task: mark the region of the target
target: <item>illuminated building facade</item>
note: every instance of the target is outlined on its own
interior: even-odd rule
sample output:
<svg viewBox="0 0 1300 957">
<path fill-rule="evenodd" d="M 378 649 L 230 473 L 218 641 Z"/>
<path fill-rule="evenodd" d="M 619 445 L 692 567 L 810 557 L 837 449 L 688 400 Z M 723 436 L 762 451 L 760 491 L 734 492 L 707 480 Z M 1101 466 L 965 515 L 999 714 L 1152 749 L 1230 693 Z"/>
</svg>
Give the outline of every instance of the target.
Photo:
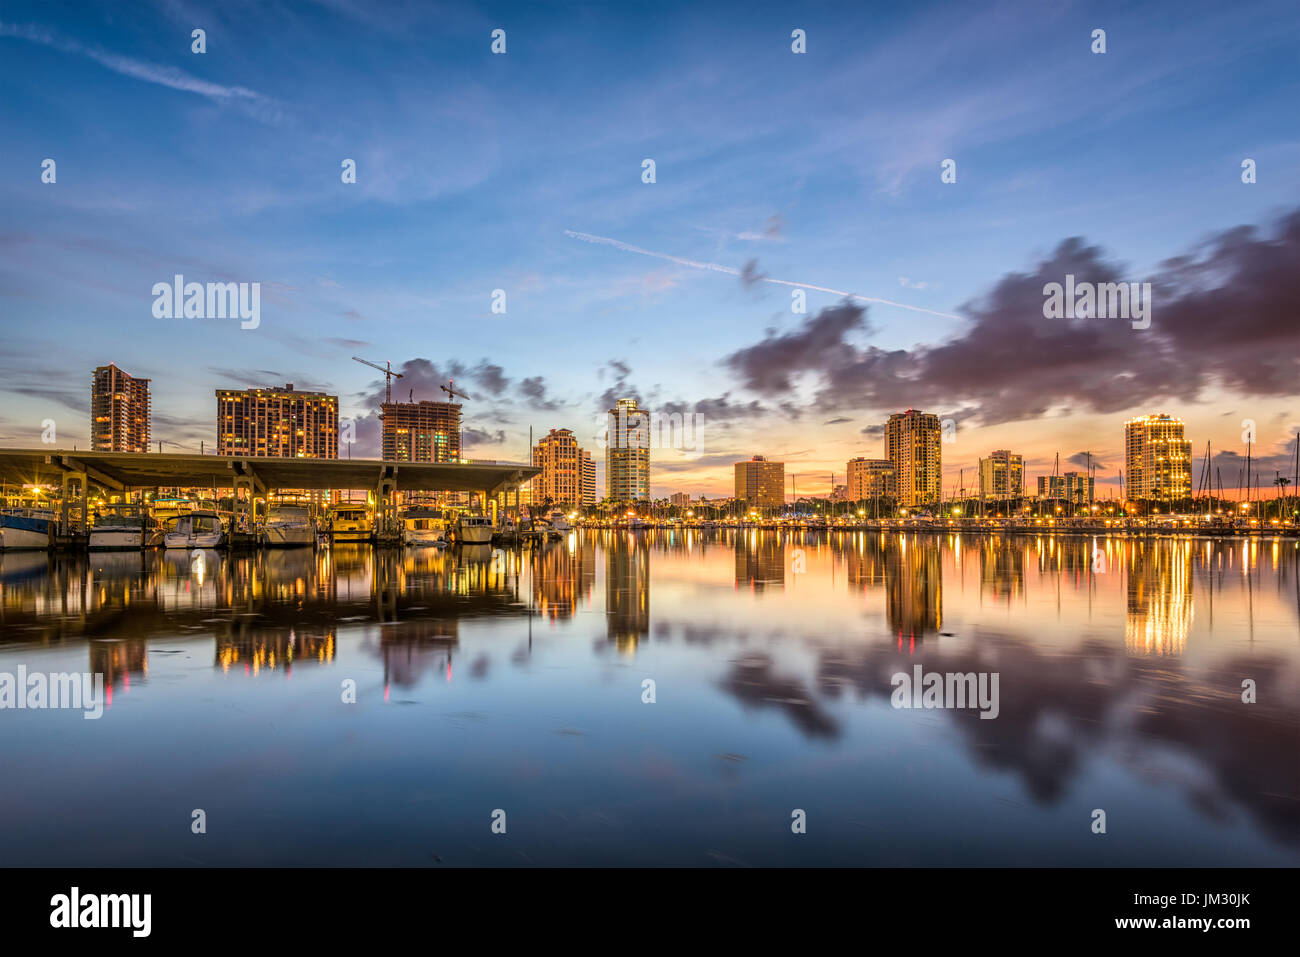
<svg viewBox="0 0 1300 957">
<path fill-rule="evenodd" d="M 909 507 L 934 504 L 940 502 L 942 469 L 941 462 L 941 425 L 937 415 L 910 410 L 891 415 L 885 427 L 885 454 L 894 466 L 898 504 Z"/>
<path fill-rule="evenodd" d="M 846 496 L 849 501 L 860 501 L 873 499 L 882 496 L 893 497 L 896 493 L 895 472 L 893 462 L 889 459 L 875 459 L 863 457 L 857 457 L 848 461 L 846 466 L 847 480 Z"/>
<path fill-rule="evenodd" d="M 1004 450 L 998 450 L 991 453 L 989 457 L 979 459 L 979 493 L 982 499 L 1001 500 L 1020 497 L 1024 493 L 1023 470 L 1023 456 Z"/>
<path fill-rule="evenodd" d="M 142 453 L 149 451 L 151 432 L 151 399 L 148 379 L 132 377 L 114 364 L 95 368 L 92 377 L 91 404 L 91 447 L 93 451 Z"/>
<path fill-rule="evenodd" d="M 265 457 L 300 457 L 333 459 L 338 457 L 338 398 L 324 393 L 296 391 L 291 382 L 283 388 L 255 388 L 244 390 L 216 390 L 218 454 Z"/>
<path fill-rule="evenodd" d="M 382 404 L 382 456 L 384 460 L 439 463 L 455 463 L 461 461 L 461 405 L 457 403 L 426 401 Z"/>
<path fill-rule="evenodd" d="M 777 507 L 784 504 L 784 462 L 769 462 L 765 457 L 755 455 L 748 461 L 734 463 L 735 481 L 735 499 L 754 507 Z"/>
<path fill-rule="evenodd" d="M 1161 413 L 1134 418 L 1125 424 L 1125 439 L 1127 486 L 1126 493 L 1129 500 L 1157 500 L 1174 501 L 1191 495 L 1191 443 L 1185 438 L 1183 421 Z"/>
<path fill-rule="evenodd" d="M 649 499 L 649 472 L 650 414 L 648 410 L 639 409 L 636 399 L 620 399 L 609 413 L 605 467 L 606 498 L 614 502 L 635 502 Z"/>
</svg>

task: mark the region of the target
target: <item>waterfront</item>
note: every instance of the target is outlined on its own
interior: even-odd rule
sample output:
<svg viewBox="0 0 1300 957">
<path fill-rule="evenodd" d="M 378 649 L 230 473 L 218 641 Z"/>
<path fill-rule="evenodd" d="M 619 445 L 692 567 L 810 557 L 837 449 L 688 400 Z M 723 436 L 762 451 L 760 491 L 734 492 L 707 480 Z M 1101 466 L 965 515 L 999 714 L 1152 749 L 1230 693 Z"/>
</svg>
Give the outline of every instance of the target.
<svg viewBox="0 0 1300 957">
<path fill-rule="evenodd" d="M 98 722 L 69 711 L 0 710 L 6 765 L 0 804 L 8 820 L 0 853 L 12 865 L 379 864 L 860 864 L 1295 865 L 1300 851 L 1300 593 L 1295 540 L 1121 539 L 1064 537 L 656 529 L 580 531 L 533 554 L 481 548 L 416 553 L 357 546 L 247 553 L 0 554 L 0 671 L 103 672 L 111 701 Z M 918 665 L 939 672 L 999 672 L 1001 701 L 996 721 L 971 712 L 891 708 L 891 675 Z M 1090 832 L 1092 809 L 1106 809 L 1107 834 Z M 791 810 L 807 811 L 807 834 L 791 833 Z M 206 811 L 207 834 L 190 833 L 192 809 Z M 1241 703 L 1242 679 L 1257 682 L 1258 703 Z M 507 811 L 507 834 L 490 831 L 493 810 Z M 343 704 L 339 687 L 354 679 L 358 702 Z M 645 678 L 655 682 L 655 703 L 643 702 Z"/>
</svg>

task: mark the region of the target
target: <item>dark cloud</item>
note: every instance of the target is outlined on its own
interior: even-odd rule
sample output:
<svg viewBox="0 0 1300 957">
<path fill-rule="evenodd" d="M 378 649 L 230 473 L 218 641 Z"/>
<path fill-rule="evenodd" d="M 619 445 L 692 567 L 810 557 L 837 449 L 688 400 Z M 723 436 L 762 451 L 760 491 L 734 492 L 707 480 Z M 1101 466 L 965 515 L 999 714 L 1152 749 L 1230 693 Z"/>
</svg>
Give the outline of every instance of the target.
<svg viewBox="0 0 1300 957">
<path fill-rule="evenodd" d="M 740 280 L 743 286 L 747 288 L 752 288 L 766 278 L 767 274 L 759 271 L 756 257 L 752 258 L 745 263 L 740 274 Z"/>
<path fill-rule="evenodd" d="M 770 329 L 764 339 L 757 344 L 735 352 L 723 359 L 723 364 L 739 375 L 745 386 L 762 394 L 787 393 L 792 387 L 792 374 L 800 372 L 824 369 L 828 362 L 836 361 L 834 352 L 846 349 L 845 338 L 850 331 L 869 331 L 863 307 L 846 301 L 834 306 L 825 308 L 816 315 L 805 318 L 797 330 L 781 334 Z"/>
<path fill-rule="evenodd" d="M 1091 458 L 1089 458 L 1089 453 L 1085 451 L 1076 453 L 1068 457 L 1067 462 L 1082 469 L 1086 468 L 1090 465 L 1096 469 L 1098 473 L 1109 471 L 1111 467 L 1100 460 L 1096 453 L 1091 453 Z"/>
<path fill-rule="evenodd" d="M 509 386 L 509 379 L 504 376 L 502 368 L 483 359 L 470 375 L 473 382 L 487 392 L 494 396 L 501 396 Z"/>
<path fill-rule="evenodd" d="M 878 438 L 883 437 L 885 429 L 883 424 L 876 424 L 864 427 L 859 431 L 865 436 Z"/>
<path fill-rule="evenodd" d="M 462 445 L 467 448 L 484 445 L 501 445 L 507 440 L 504 430 L 484 430 L 468 428 L 462 431 Z"/>
<path fill-rule="evenodd" d="M 823 311 L 791 333 L 769 334 L 756 345 L 734 352 L 723 361 L 747 387 L 765 396 L 787 391 L 796 372 L 814 372 L 821 378 L 816 403 L 821 409 L 965 406 L 971 419 L 984 425 L 1042 416 L 1055 407 L 1110 413 L 1164 399 L 1193 401 L 1215 387 L 1254 397 L 1294 395 L 1300 376 L 1300 327 L 1294 312 L 1300 293 L 1300 209 L 1285 215 L 1268 235 L 1251 226 L 1232 228 L 1161 264 L 1153 276 L 1139 276 L 1104 258 L 1102 251 L 1077 237 L 1064 240 L 1030 272 L 1006 273 L 985 296 L 960 307 L 970 322 L 961 334 L 939 345 L 888 351 L 850 341 L 851 333 L 870 333 L 863 308 L 848 302 Z M 1080 282 L 1152 282 L 1151 328 L 1140 331 L 1123 319 L 1044 319 L 1044 285 L 1063 283 L 1068 273 Z"/>
<path fill-rule="evenodd" d="M 822 424 L 828 425 L 845 424 L 853 421 L 849 418 L 840 416 L 826 421 Z"/>
<path fill-rule="evenodd" d="M 522 379 L 518 386 L 518 391 L 529 403 L 533 408 L 545 411 L 552 411 L 560 408 L 562 403 L 557 400 L 547 399 L 547 388 L 544 378 L 540 376 L 535 376 Z"/>
</svg>

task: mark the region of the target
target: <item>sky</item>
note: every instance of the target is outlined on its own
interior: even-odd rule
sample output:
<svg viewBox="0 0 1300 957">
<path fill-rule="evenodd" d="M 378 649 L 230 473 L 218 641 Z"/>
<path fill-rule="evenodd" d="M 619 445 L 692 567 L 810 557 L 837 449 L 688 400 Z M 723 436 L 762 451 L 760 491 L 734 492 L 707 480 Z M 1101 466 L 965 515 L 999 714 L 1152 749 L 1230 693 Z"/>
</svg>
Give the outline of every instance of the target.
<svg viewBox="0 0 1300 957">
<path fill-rule="evenodd" d="M 1295 3 L 519 4 L 321 2 L 201 4 L 167 0 L 126 4 L 5 2 L 0 21 L 0 446 L 36 447 L 53 419 L 59 447 L 88 447 L 90 371 L 110 362 L 152 381 L 153 438 L 174 452 L 213 447 L 216 389 L 293 384 L 339 395 L 342 416 L 357 422 L 353 457 L 377 456 L 383 378 L 352 355 L 404 370 L 394 397 L 438 400 L 448 378 L 462 391 L 469 458 L 527 461 L 529 429 L 571 428 L 590 449 L 600 413 L 625 395 L 654 410 L 699 415 L 700 450 L 653 450 L 651 493 L 731 494 L 732 463 L 758 453 L 783 462 L 801 494 L 825 494 L 853 456 L 883 456 L 881 426 L 891 412 L 915 407 L 955 421 L 954 441 L 943 446 L 945 492 L 974 484 L 978 458 L 1003 447 L 1025 455 L 1028 482 L 1091 451 L 1102 497 L 1117 485 L 1126 419 L 1159 410 L 1182 417 L 1198 458 L 1210 441 L 1224 484 L 1235 485 L 1249 419 L 1263 475 L 1288 474 L 1300 421 L 1300 10 Z M 1046 320 L 1043 285 L 1078 280 L 1152 283 L 1150 329 L 1116 319 Z M 155 317 L 153 287 L 179 273 L 188 281 L 261 283 L 261 322 Z M 193 53 L 192 30 L 205 30 L 206 52 Z M 42 182 L 43 160 L 55 160 L 55 183 Z M 496 29 L 505 30 L 505 53 L 491 52 Z M 1254 160 L 1255 182 L 1243 183 L 1243 160 Z"/>
</svg>

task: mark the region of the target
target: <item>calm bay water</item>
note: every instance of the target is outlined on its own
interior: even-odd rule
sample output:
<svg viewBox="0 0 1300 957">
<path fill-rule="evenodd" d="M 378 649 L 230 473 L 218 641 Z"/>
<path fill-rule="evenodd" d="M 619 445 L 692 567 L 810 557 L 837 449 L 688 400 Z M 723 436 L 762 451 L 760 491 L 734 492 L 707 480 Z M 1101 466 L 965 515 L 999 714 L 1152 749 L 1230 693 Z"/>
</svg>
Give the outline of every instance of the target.
<svg viewBox="0 0 1300 957">
<path fill-rule="evenodd" d="M 1294 865 L 1300 861 L 1300 593 L 1296 542 L 1128 541 L 1037 537 L 612 531 L 576 533 L 534 555 L 503 552 L 376 552 L 363 545 L 242 555 L 115 554 L 49 559 L 44 554 L 0 553 L 0 672 L 104 672 L 112 700 L 100 721 L 70 710 L 0 710 L 0 860 L 7 865 L 959 864 Z M 999 714 L 892 707 L 892 674 L 923 671 L 999 673 Z M 807 834 L 791 833 L 793 810 L 806 811 Z M 207 833 L 191 833 L 192 810 L 206 812 Z M 1258 703 L 1242 703 L 1242 680 L 1256 682 Z M 1107 833 L 1091 832 L 1093 809 L 1106 811 Z M 491 833 L 494 810 L 505 811 L 506 834 Z M 342 702 L 345 680 L 356 681 L 356 704 Z M 654 681 L 654 703 L 643 702 L 645 679 Z"/>
</svg>

